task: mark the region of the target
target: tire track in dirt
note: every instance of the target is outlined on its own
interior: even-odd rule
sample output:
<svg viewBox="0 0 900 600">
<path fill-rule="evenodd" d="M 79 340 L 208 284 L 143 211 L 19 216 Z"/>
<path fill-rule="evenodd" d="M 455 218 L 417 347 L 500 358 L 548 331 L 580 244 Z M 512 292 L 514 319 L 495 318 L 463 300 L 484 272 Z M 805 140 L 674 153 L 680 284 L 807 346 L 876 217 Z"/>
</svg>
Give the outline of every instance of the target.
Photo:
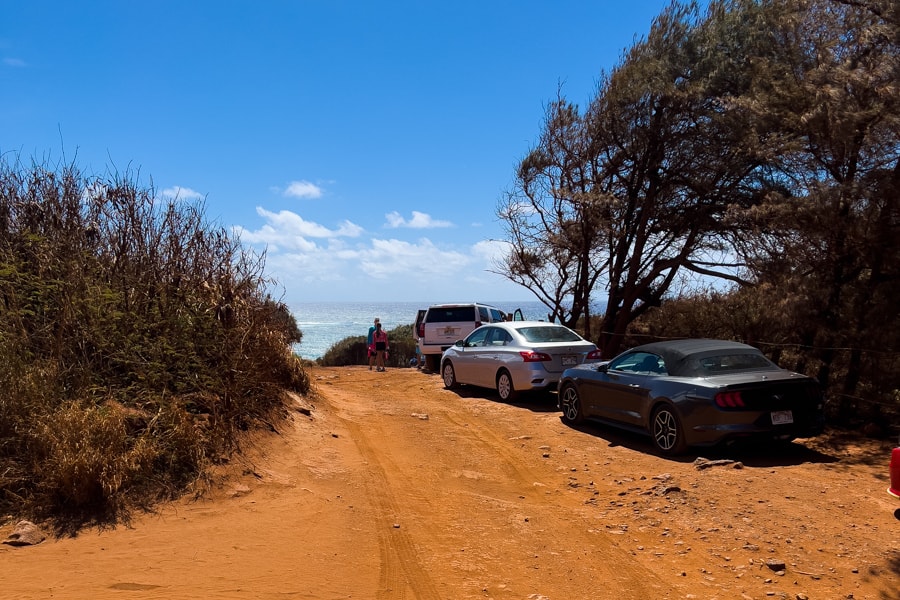
<svg viewBox="0 0 900 600">
<path fill-rule="evenodd" d="M 899 600 L 900 564 L 892 512 L 883 507 L 885 466 L 864 459 L 879 454 L 878 443 L 855 439 L 850 445 L 833 445 L 826 439 L 776 452 L 765 449 L 736 455 L 742 468 L 697 469 L 691 456 L 667 460 L 654 455 L 645 439 L 605 428 L 564 426 L 553 409 L 537 399 L 510 404 L 493 400 L 491 392 L 468 388 L 447 392 L 439 378 L 404 368 L 374 375 L 361 366 L 318 371 L 334 385 L 325 399 L 350 422 L 346 432 L 362 445 L 348 444 L 374 471 L 354 478 L 360 486 L 371 485 L 370 511 L 379 511 L 380 542 L 372 529 L 370 549 L 382 552 L 381 565 L 372 560 L 373 586 L 382 568 L 381 587 L 401 586 L 367 595 L 390 600 L 415 597 L 478 600 L 614 598 L 618 600 L 798 597 L 821 598 L 846 597 Z M 783 560 L 787 568 L 775 573 L 768 560 Z M 393 530 L 392 514 L 403 528 Z"/>
<path fill-rule="evenodd" d="M 378 599 L 383 600 L 396 600 L 410 597 L 423 600 L 441 599 L 436 586 L 419 560 L 416 548 L 410 537 L 394 518 L 401 513 L 400 506 L 393 494 L 386 470 L 379 459 L 379 455 L 366 435 L 365 428 L 352 419 L 338 416 L 343 422 L 368 467 L 365 479 L 368 492 L 376 514 L 376 525 L 381 560 Z"/>
<path fill-rule="evenodd" d="M 615 564 L 628 558 L 618 542 L 597 530 L 596 523 L 584 517 L 582 500 L 568 486 L 568 473 L 555 461 L 542 462 L 542 435 L 551 439 L 557 433 L 545 432 L 547 418 L 516 405 L 499 404 L 482 398 L 463 399 L 416 372 L 398 372 L 389 379 L 350 369 L 336 378 L 327 399 L 337 409 L 369 468 L 370 502 L 378 513 L 379 542 L 382 559 L 379 598 L 394 599 L 411 590 L 417 598 L 548 598 L 586 597 L 584 592 L 602 582 L 612 583 L 621 599 L 656 597 L 667 587 L 652 573 L 634 563 L 624 570 Z M 398 515 L 404 528 L 392 528 Z"/>
</svg>

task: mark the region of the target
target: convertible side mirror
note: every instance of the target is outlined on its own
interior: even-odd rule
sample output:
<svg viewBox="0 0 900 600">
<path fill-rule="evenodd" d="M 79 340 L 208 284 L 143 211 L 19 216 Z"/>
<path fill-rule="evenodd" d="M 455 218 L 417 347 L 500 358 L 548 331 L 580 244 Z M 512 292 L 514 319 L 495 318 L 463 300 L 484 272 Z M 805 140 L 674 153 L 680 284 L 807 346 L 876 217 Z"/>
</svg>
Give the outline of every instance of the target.
<svg viewBox="0 0 900 600">
<path fill-rule="evenodd" d="M 464 340 L 457 340 L 454 344 L 454 346 L 461 348 L 465 347 L 465 345 Z"/>
</svg>

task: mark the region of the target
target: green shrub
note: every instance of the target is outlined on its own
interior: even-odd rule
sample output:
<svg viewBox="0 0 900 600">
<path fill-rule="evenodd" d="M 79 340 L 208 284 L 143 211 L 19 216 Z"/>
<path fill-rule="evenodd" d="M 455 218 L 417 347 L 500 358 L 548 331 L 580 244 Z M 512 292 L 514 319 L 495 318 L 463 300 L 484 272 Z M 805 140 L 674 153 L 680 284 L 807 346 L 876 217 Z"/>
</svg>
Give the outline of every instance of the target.
<svg viewBox="0 0 900 600">
<path fill-rule="evenodd" d="M 309 391 L 309 380 L 300 360 L 288 350 L 303 337 L 286 305 L 271 298 L 267 290 L 275 283 L 264 276 L 264 259 L 243 248 L 227 230 L 204 222 L 202 204 L 159 200 L 152 188 L 141 187 L 127 175 L 105 179 L 84 176 L 74 167 L 55 169 L 0 162 L 0 511 L 4 514 L 51 517 L 74 513 L 86 522 L 126 517 L 128 508 L 180 493 L 202 478 L 206 465 L 238 449 L 241 432 L 285 415 L 281 390 Z"/>
<path fill-rule="evenodd" d="M 351 336 L 334 343 L 316 363 L 325 366 L 343 366 L 368 364 L 366 336 Z M 410 359 L 416 356 L 416 344 L 412 334 L 413 324 L 401 325 L 388 331 L 389 347 L 388 358 L 386 365 L 392 367 L 408 367 Z"/>
</svg>

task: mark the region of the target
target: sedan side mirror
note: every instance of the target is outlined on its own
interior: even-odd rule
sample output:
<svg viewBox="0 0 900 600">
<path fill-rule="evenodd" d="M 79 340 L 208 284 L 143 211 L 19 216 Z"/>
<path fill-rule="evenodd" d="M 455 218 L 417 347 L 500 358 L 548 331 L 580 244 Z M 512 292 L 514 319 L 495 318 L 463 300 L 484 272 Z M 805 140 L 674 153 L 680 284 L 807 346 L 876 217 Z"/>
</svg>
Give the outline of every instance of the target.
<svg viewBox="0 0 900 600">
<path fill-rule="evenodd" d="M 465 347 L 465 345 L 464 340 L 457 340 L 454 344 L 454 346 L 461 348 Z"/>
<path fill-rule="evenodd" d="M 608 371 L 608 363 L 601 363 L 603 364 L 599 364 L 596 368 L 597 371 L 603 373 L 607 373 Z"/>
</svg>

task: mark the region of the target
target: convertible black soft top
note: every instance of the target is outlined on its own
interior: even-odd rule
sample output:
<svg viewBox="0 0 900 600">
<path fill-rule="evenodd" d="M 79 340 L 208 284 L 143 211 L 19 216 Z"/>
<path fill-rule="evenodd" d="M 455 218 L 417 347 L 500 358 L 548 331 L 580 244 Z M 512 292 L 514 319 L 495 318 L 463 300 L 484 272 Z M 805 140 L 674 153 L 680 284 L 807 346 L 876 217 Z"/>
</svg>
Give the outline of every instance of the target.
<svg viewBox="0 0 900 600">
<path fill-rule="evenodd" d="M 664 359 L 667 370 L 670 375 L 686 377 L 703 376 L 705 373 L 698 361 L 705 357 L 730 353 L 739 354 L 751 354 L 762 355 L 761 351 L 752 346 L 734 341 L 703 339 L 682 339 L 650 343 L 632 348 L 629 352 L 649 352 L 660 356 Z M 773 369 L 778 367 L 772 363 Z"/>
</svg>

